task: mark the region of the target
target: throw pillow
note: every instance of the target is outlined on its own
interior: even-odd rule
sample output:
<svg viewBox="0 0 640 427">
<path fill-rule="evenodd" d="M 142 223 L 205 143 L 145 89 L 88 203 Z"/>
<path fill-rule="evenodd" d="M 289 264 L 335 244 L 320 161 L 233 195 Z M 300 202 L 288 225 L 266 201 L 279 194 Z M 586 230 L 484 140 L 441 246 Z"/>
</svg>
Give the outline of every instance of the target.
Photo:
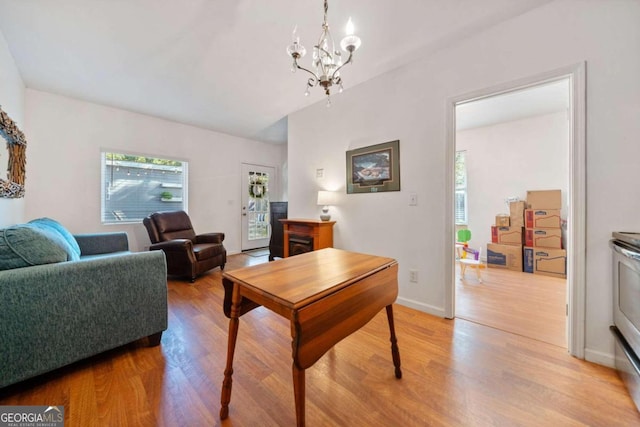
<svg viewBox="0 0 640 427">
<path fill-rule="evenodd" d="M 27 224 L 19 224 L 0 231 L 0 270 L 5 270 L 43 264 L 62 262 L 67 260 L 67 253 L 60 245 L 55 242 L 55 236 L 53 233 L 36 228 Z"/>
<path fill-rule="evenodd" d="M 75 261 L 80 259 L 81 251 L 77 242 L 71 233 L 60 223 L 50 218 L 43 217 L 31 221 L 28 223 L 46 231 L 48 230 L 60 235 L 61 241 L 59 242 L 68 254 L 68 260 Z"/>
</svg>

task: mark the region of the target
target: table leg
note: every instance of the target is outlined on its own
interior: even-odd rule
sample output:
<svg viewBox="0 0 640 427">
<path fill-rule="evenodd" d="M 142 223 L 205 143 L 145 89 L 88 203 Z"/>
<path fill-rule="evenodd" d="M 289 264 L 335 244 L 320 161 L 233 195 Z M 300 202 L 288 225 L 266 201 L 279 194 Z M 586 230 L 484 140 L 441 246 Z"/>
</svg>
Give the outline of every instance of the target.
<svg viewBox="0 0 640 427">
<path fill-rule="evenodd" d="M 228 417 L 232 386 L 233 360 L 239 325 L 239 320 L 240 304 L 241 298 L 239 294 L 239 289 L 238 285 L 234 284 L 231 309 L 230 314 L 229 330 L 227 356 L 226 367 L 224 373 L 224 377 L 221 394 L 221 403 L 220 418 L 225 419 Z"/>
<path fill-rule="evenodd" d="M 294 397 L 295 401 L 296 419 L 296 427 L 305 427 L 305 369 L 299 369 L 294 362 L 292 369 L 293 375 Z"/>
<path fill-rule="evenodd" d="M 399 350 L 397 343 L 397 338 L 396 338 L 394 322 L 393 310 L 393 306 L 391 304 L 386 307 L 386 311 L 390 330 L 390 334 L 391 348 L 393 361 L 395 368 L 395 375 L 398 379 L 402 378 L 401 364 Z"/>
</svg>

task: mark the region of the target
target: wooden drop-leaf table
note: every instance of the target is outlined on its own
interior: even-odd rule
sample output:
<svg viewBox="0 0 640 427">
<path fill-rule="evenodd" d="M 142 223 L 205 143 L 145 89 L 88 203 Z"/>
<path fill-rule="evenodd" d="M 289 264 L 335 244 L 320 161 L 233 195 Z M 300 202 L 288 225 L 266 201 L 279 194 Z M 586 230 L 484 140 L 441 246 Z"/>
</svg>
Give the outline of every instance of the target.
<svg viewBox="0 0 640 427">
<path fill-rule="evenodd" d="M 291 325 L 293 365 L 292 369 L 297 426 L 305 426 L 305 370 L 313 365 L 317 360 L 337 343 L 369 322 L 382 308 L 386 308 L 389 325 L 392 357 L 395 368 L 395 377 L 401 378 L 400 358 L 395 332 L 392 305 L 397 298 L 398 288 L 397 280 L 398 264 L 394 259 L 329 248 L 271 262 L 223 273 L 223 283 L 225 290 L 224 313 L 230 318 L 227 359 L 221 396 L 221 420 L 228 417 L 232 383 L 233 361 L 240 316 L 254 308 L 261 305 L 290 320 Z"/>
</svg>

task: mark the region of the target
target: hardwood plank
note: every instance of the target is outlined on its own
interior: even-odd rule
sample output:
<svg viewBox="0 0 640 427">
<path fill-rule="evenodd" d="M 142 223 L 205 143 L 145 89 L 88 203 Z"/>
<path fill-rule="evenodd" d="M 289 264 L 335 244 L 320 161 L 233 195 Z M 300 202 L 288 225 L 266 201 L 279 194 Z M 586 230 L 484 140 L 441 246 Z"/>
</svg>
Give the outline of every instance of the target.
<svg viewBox="0 0 640 427">
<path fill-rule="evenodd" d="M 640 425 L 640 416 L 617 374 L 611 369 L 572 358 L 562 347 L 461 319 L 449 320 L 434 317 L 396 304 L 394 310 L 396 331 L 402 360 L 403 379 L 395 379 L 390 347 L 388 325 L 384 309 L 361 329 L 337 344 L 307 371 L 307 423 L 311 426 L 343 425 L 354 426 L 384 425 L 421 426 L 554 425 L 627 426 Z M 241 317 L 236 353 L 233 391 L 229 418 L 223 422 L 219 421 L 220 396 L 226 352 L 228 320 L 222 313 L 223 293 L 220 270 L 214 270 L 193 283 L 169 280 L 169 326 L 159 347 L 146 347 L 143 342 L 131 344 L 33 379 L 0 390 L 0 405 L 35 405 L 64 404 L 66 426 L 137 425 L 142 426 L 218 425 L 227 426 L 282 426 L 296 423 L 291 373 L 291 337 L 288 321 L 260 307 Z M 228 257 L 227 270 L 267 260 L 267 256 L 257 258 L 241 254 Z M 466 286 L 476 290 L 475 277 L 470 274 Z M 482 271 L 486 283 L 487 270 Z"/>
<path fill-rule="evenodd" d="M 558 278 L 494 268 L 483 268 L 482 273 L 483 283 L 479 283 L 474 273 L 468 270 L 464 277 L 460 275 L 460 269 L 456 265 L 456 317 L 468 320 L 566 348 L 567 344 L 566 325 L 566 280 Z"/>
</svg>

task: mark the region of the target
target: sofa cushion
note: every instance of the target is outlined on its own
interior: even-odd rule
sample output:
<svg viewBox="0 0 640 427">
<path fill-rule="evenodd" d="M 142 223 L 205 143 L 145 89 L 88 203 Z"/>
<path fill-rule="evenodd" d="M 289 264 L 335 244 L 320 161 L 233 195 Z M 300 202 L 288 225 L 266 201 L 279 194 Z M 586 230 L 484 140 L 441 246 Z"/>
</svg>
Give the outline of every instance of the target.
<svg viewBox="0 0 640 427">
<path fill-rule="evenodd" d="M 48 264 L 66 261 L 68 257 L 67 253 L 59 243 L 56 243 L 56 239 L 60 239 L 52 232 L 26 224 L 19 224 L 0 231 L 0 270 L 5 270 L 43 264 Z"/>
<path fill-rule="evenodd" d="M 80 259 L 81 251 L 79 246 L 76 240 L 70 232 L 60 223 L 52 219 L 44 217 L 32 220 L 29 224 L 46 231 L 49 231 L 60 236 L 60 239 L 56 239 L 56 243 L 62 246 L 68 254 L 68 260 L 75 261 Z"/>
<path fill-rule="evenodd" d="M 189 217 L 184 211 L 177 211 L 175 212 L 159 212 L 151 215 L 157 229 L 159 236 L 162 241 L 169 241 L 175 239 L 187 239 L 192 240 L 195 244 L 196 236 Z"/>
</svg>

